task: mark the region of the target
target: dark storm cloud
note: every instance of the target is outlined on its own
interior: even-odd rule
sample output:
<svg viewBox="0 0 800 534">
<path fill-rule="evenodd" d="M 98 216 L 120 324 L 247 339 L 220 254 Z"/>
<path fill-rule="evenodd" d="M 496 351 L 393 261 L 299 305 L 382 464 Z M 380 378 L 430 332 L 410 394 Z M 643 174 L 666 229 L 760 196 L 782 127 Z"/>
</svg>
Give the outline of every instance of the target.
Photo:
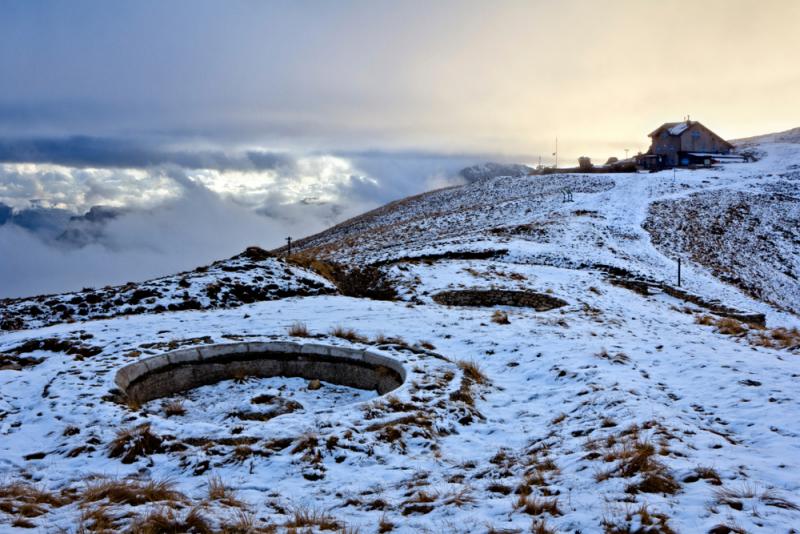
<svg viewBox="0 0 800 534">
<path fill-rule="evenodd" d="M 294 158 L 287 153 L 252 150 L 242 153 L 230 153 L 220 150 L 164 150 L 139 141 L 83 136 L 60 138 L 0 139 L 0 162 L 11 163 L 47 163 L 82 168 L 89 167 L 112 168 L 145 168 L 164 165 L 172 165 L 189 169 L 280 171 L 289 172 L 294 166 Z"/>
</svg>

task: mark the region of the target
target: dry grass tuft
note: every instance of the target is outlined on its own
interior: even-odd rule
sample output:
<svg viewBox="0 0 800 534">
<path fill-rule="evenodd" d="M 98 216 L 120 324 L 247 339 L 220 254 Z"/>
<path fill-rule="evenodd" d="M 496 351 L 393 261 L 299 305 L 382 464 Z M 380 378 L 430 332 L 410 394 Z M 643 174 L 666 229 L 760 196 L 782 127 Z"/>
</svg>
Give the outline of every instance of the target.
<svg viewBox="0 0 800 534">
<path fill-rule="evenodd" d="M 315 527 L 320 530 L 336 530 L 340 531 L 346 528 L 344 524 L 334 516 L 322 511 L 310 508 L 297 508 L 292 513 L 291 519 L 283 526 L 290 528 L 308 528 L 310 530 Z"/>
<path fill-rule="evenodd" d="M 504 325 L 511 324 L 507 313 L 500 310 L 495 310 L 491 317 L 491 321 L 497 324 Z"/>
<path fill-rule="evenodd" d="M 210 475 L 207 482 L 208 490 L 208 500 L 210 501 L 219 502 L 227 506 L 236 507 L 244 507 L 244 503 L 236 498 L 235 491 L 225 485 L 221 477 L 217 475 Z"/>
<path fill-rule="evenodd" d="M 595 480 L 599 483 L 612 478 L 636 478 L 625 487 L 628 494 L 647 493 L 676 494 L 682 486 L 674 479 L 670 470 L 657 459 L 658 449 L 657 444 L 642 436 L 643 431 L 654 431 L 655 436 L 667 430 L 654 421 L 644 424 L 643 428 L 633 425 L 615 434 L 611 434 L 604 439 L 591 440 L 586 446 L 593 451 L 587 458 L 603 460 L 609 467 L 598 470 L 595 474 Z M 661 449 L 668 452 L 666 441 L 662 440 Z"/>
<path fill-rule="evenodd" d="M 288 329 L 288 335 L 295 337 L 309 337 L 310 335 L 309 331 L 306 324 L 301 322 L 294 322 Z"/>
<path fill-rule="evenodd" d="M 462 360 L 457 363 L 459 368 L 463 371 L 464 375 L 477 384 L 486 384 L 489 382 L 487 377 L 481 369 L 478 363 L 474 361 L 468 361 Z"/>
<path fill-rule="evenodd" d="M 126 504 L 135 506 L 147 503 L 166 502 L 172 504 L 184 503 L 188 501 L 183 494 L 173 489 L 174 484 L 168 480 L 157 481 L 153 480 L 98 478 L 88 482 L 86 487 L 80 496 L 84 503 L 103 501 L 115 504 Z"/>
<path fill-rule="evenodd" d="M 702 315 L 697 315 L 695 318 L 695 323 L 706 326 L 713 326 L 717 320 L 713 316 L 706 314 Z"/>
<path fill-rule="evenodd" d="M 223 534 L 276 534 L 278 530 L 277 526 L 270 524 L 265 524 L 257 525 L 254 516 L 249 512 L 241 509 L 236 511 L 235 518 L 233 521 L 229 521 L 222 523 L 217 531 Z"/>
<path fill-rule="evenodd" d="M 619 352 L 616 354 L 610 354 L 604 347 L 601 351 L 595 354 L 598 358 L 605 359 L 615 364 L 626 364 L 630 362 L 630 358 L 626 354 Z"/>
<path fill-rule="evenodd" d="M 310 433 L 300 437 L 297 441 L 294 447 L 291 451 L 292 454 L 297 454 L 303 452 L 312 450 L 316 448 L 319 444 L 319 440 L 317 434 Z"/>
<path fill-rule="evenodd" d="M 341 326 L 338 326 L 331 330 L 330 335 L 352 342 L 366 343 L 368 340 L 367 338 L 357 333 L 353 329 L 345 328 Z"/>
<path fill-rule="evenodd" d="M 555 417 L 551 420 L 551 424 L 559 424 L 564 421 L 568 417 L 566 413 L 562 412 L 560 414 Z"/>
<path fill-rule="evenodd" d="M 546 513 L 552 516 L 559 516 L 563 514 L 559 508 L 557 498 L 545 498 L 520 494 L 516 504 L 515 508 L 527 514 L 537 516 Z"/>
<path fill-rule="evenodd" d="M 384 534 L 390 532 L 395 529 L 395 525 L 390 521 L 389 521 L 385 514 L 380 517 L 378 524 L 378 534 Z"/>
<path fill-rule="evenodd" d="M 646 473 L 641 481 L 627 486 L 625 490 L 629 494 L 644 493 L 657 493 L 670 495 L 678 492 L 680 485 L 670 475 L 659 472 Z"/>
<path fill-rule="evenodd" d="M 78 527 L 76 532 L 80 534 L 87 532 L 115 532 L 119 530 L 117 523 L 118 520 L 110 514 L 108 505 L 101 505 L 88 508 L 84 508 L 81 512 Z"/>
<path fill-rule="evenodd" d="M 744 508 L 743 500 L 750 500 L 768 506 L 788 510 L 792 510 L 796 511 L 800 510 L 800 506 L 789 500 L 782 497 L 774 491 L 767 489 L 763 490 L 754 485 L 745 484 L 737 488 L 721 488 L 715 491 L 714 496 L 715 503 L 719 505 L 726 505 L 736 510 L 740 510 Z"/>
<path fill-rule="evenodd" d="M 177 400 L 175 401 L 168 402 L 163 405 L 164 416 L 168 417 L 175 416 L 180 416 L 185 415 L 186 409 L 182 402 Z"/>
<path fill-rule="evenodd" d="M 665 514 L 651 511 L 645 503 L 637 508 L 629 508 L 625 511 L 624 516 L 616 520 L 604 518 L 602 522 L 605 534 L 631 534 L 635 533 L 660 534 L 676 534 L 674 530 L 668 524 L 668 518 Z"/>
<path fill-rule="evenodd" d="M 689 483 L 697 482 L 699 480 L 706 480 L 709 484 L 720 486 L 722 482 L 720 477 L 716 470 L 712 468 L 699 466 L 695 468 L 693 473 L 684 478 L 682 482 Z"/>
<path fill-rule="evenodd" d="M 397 345 L 403 347 L 409 347 L 409 344 L 402 337 L 396 336 L 387 336 L 382 333 L 380 333 L 374 338 L 373 343 L 377 345 Z"/>
<path fill-rule="evenodd" d="M 553 528 L 549 527 L 547 524 L 546 518 L 535 518 L 531 525 L 530 532 L 533 534 L 557 534 L 557 531 Z"/>
<path fill-rule="evenodd" d="M 774 345 L 784 349 L 800 347 L 800 330 L 796 328 L 789 329 L 782 327 L 770 330 L 770 336 L 773 341 Z"/>
<path fill-rule="evenodd" d="M 0 512 L 12 515 L 16 515 L 18 520 L 25 522 L 25 518 L 32 518 L 40 516 L 47 512 L 49 508 L 57 508 L 69 504 L 73 499 L 69 493 L 53 493 L 26 482 L 14 481 L 0 486 Z"/>
<path fill-rule="evenodd" d="M 116 438 L 109 444 L 109 455 L 112 459 L 121 457 L 121 461 L 126 464 L 133 463 L 138 458 L 152 454 L 164 452 L 163 439 L 159 436 L 150 432 L 150 424 L 144 424 L 131 429 L 125 429 L 118 431 Z"/>
<path fill-rule="evenodd" d="M 724 335 L 739 336 L 744 335 L 748 330 L 746 324 L 732 318 L 724 317 L 716 321 L 716 331 Z"/>
<path fill-rule="evenodd" d="M 143 517 L 138 519 L 133 522 L 128 532 L 135 534 L 155 534 L 189 532 L 197 534 L 210 534 L 214 531 L 206 520 L 197 508 L 192 508 L 186 516 L 181 518 L 178 512 L 168 507 L 161 507 L 152 510 Z"/>
<path fill-rule="evenodd" d="M 470 406 L 474 406 L 475 400 L 475 393 L 472 387 L 477 384 L 482 385 L 490 383 L 488 379 L 475 361 L 462 361 L 457 362 L 459 367 L 463 373 L 460 385 L 458 390 L 451 392 L 448 398 L 452 401 L 460 401 Z M 465 424 L 468 424 L 468 420 L 471 420 L 471 415 L 464 420 Z"/>
</svg>

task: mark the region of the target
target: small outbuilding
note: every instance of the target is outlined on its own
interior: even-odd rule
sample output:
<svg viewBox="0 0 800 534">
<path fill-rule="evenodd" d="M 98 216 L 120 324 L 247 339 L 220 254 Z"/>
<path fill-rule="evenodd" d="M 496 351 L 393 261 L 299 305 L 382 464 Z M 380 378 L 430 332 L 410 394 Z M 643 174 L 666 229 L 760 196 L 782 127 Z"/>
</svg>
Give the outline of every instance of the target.
<svg viewBox="0 0 800 534">
<path fill-rule="evenodd" d="M 665 123 L 649 134 L 651 141 L 651 146 L 646 154 L 639 156 L 638 163 L 647 169 L 655 169 L 668 167 L 706 164 L 719 159 L 728 159 L 723 157 L 731 152 L 734 146 L 697 121 L 688 120 L 681 122 Z"/>
</svg>

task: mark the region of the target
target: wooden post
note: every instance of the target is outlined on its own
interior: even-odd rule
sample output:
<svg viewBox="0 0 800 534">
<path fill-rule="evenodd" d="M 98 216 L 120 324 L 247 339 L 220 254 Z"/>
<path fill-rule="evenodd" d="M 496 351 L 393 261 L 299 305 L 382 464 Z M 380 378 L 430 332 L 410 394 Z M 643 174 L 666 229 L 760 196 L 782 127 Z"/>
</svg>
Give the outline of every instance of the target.
<svg viewBox="0 0 800 534">
<path fill-rule="evenodd" d="M 288 237 L 286 238 L 287 242 L 287 257 L 291 256 L 291 244 L 292 238 L 290 237 Z"/>
<path fill-rule="evenodd" d="M 677 284 L 679 288 L 681 285 L 681 258 L 678 258 L 678 279 Z"/>
</svg>

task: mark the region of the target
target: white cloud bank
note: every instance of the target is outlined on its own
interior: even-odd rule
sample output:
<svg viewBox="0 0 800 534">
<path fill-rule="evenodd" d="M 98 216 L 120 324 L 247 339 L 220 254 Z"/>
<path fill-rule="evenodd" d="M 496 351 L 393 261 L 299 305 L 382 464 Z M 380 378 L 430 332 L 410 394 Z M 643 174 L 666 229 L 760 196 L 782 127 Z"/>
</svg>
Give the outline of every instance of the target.
<svg viewBox="0 0 800 534">
<path fill-rule="evenodd" d="M 89 168 L 85 169 L 47 164 L 0 164 L 0 202 L 16 208 L 17 213 L 31 207 L 64 209 L 78 215 L 99 204 L 125 209 L 119 216 L 102 222 L 76 221 L 69 223 L 71 229 L 88 230 L 89 239 L 80 246 L 45 232 L 10 223 L 0 226 L 0 297 L 15 297 L 138 281 L 193 268 L 235 254 L 253 244 L 269 249 L 282 245 L 287 235 L 299 238 L 318 231 L 394 198 L 453 183 L 450 179 L 463 160 L 435 159 L 426 164 L 385 164 L 385 155 L 367 162 L 370 174 L 359 170 L 352 159 L 329 155 L 297 157 L 288 174 L 279 170 L 237 170 L 193 169 L 166 166 L 144 169 Z M 413 175 L 407 175 L 404 169 L 413 169 Z"/>
</svg>

